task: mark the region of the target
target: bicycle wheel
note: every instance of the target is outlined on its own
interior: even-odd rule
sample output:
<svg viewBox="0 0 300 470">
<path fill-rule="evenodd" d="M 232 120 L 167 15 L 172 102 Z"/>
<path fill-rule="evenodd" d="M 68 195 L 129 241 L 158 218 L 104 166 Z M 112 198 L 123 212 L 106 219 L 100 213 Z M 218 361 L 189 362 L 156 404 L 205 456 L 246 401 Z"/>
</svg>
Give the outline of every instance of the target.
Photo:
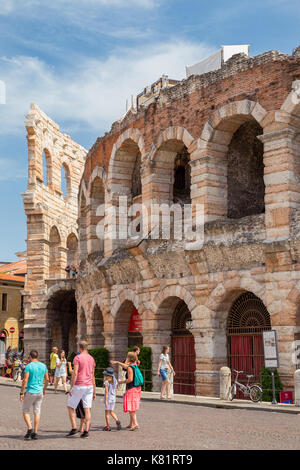
<svg viewBox="0 0 300 470">
<path fill-rule="evenodd" d="M 260 387 L 256 385 L 254 385 L 250 387 L 250 397 L 251 401 L 256 402 L 254 403 L 261 401 L 262 397 L 262 391 Z"/>
<path fill-rule="evenodd" d="M 235 397 L 236 395 L 236 386 L 233 384 L 231 387 L 229 394 L 229 397 L 228 397 L 231 402 Z"/>
</svg>

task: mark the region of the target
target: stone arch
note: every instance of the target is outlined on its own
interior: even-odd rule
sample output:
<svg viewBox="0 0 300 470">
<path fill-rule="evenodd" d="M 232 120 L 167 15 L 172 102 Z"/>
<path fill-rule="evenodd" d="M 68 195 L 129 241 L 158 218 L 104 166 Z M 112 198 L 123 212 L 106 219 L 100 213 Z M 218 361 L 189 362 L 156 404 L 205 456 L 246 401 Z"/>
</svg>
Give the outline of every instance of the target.
<svg viewBox="0 0 300 470">
<path fill-rule="evenodd" d="M 60 166 L 61 170 L 60 175 L 60 188 L 62 193 L 65 198 L 69 198 L 71 196 L 72 190 L 72 176 L 73 172 L 71 163 L 67 156 L 63 155 L 60 161 Z M 65 193 L 63 190 L 63 178 L 65 178 Z M 63 173 L 64 170 L 64 175 Z"/>
<path fill-rule="evenodd" d="M 104 330 L 104 321 L 103 314 L 97 302 L 91 309 L 88 316 L 87 323 L 87 331 L 88 343 L 90 348 L 95 348 L 104 347 L 104 338 L 103 334 Z"/>
<path fill-rule="evenodd" d="M 226 327 L 227 316 L 231 305 L 238 296 L 244 292 L 251 291 L 266 304 L 266 293 L 264 287 L 253 279 L 236 277 L 222 283 L 218 284 L 208 297 L 205 306 L 206 310 L 210 317 L 209 323 L 211 328 L 215 327 L 224 330 Z"/>
<path fill-rule="evenodd" d="M 138 312 L 142 318 L 143 310 L 140 311 L 141 304 L 139 304 L 139 300 L 137 294 L 130 289 L 125 289 L 121 291 L 111 309 L 111 331 L 113 331 L 112 347 L 114 352 L 115 357 L 119 360 L 123 361 L 132 336 L 128 331 L 131 317 L 134 312 L 138 311 Z M 143 341 L 142 336 L 142 331 L 133 338 L 134 343 L 140 343 Z"/>
<path fill-rule="evenodd" d="M 49 278 L 55 278 L 60 277 L 62 273 L 62 254 L 61 249 L 62 245 L 60 233 L 56 225 L 54 225 L 50 228 L 49 235 Z"/>
<path fill-rule="evenodd" d="M 87 191 L 89 195 L 90 194 L 91 188 L 91 186 L 96 177 L 97 177 L 103 181 L 103 185 L 105 186 L 107 181 L 107 174 L 104 168 L 99 166 L 95 166 L 93 170 L 88 183 L 88 187 Z M 83 181 L 84 183 L 84 180 Z"/>
<path fill-rule="evenodd" d="M 121 134 L 114 145 L 111 155 L 108 170 L 108 174 L 107 178 L 108 182 L 112 179 L 117 160 L 117 153 L 118 151 L 126 141 L 133 141 L 138 147 L 142 157 L 145 153 L 145 146 L 144 139 L 141 133 L 138 129 L 134 128 L 130 128 Z"/>
<path fill-rule="evenodd" d="M 53 183 L 53 161 L 52 154 L 47 147 L 43 147 L 42 149 L 41 158 L 41 176 L 43 184 L 50 187 Z"/>
<path fill-rule="evenodd" d="M 88 187 L 88 197 L 87 228 L 87 247 L 88 253 L 103 252 L 104 248 L 104 228 L 105 206 L 105 187 L 103 177 L 105 175 L 105 171 L 99 167 L 94 169 L 94 170 L 90 179 Z M 102 231 L 99 230 L 102 222 Z"/>
<path fill-rule="evenodd" d="M 78 251 L 78 239 L 75 233 L 71 232 L 68 236 L 66 241 L 67 255 L 67 265 L 70 266 L 77 266 L 78 261 L 77 257 Z"/>
<path fill-rule="evenodd" d="M 120 197 L 124 197 L 122 203 L 127 205 L 128 210 L 134 204 L 139 204 L 142 198 L 141 171 L 141 165 L 142 157 L 145 151 L 144 140 L 139 130 L 134 128 L 130 128 L 120 135 L 116 143 L 114 144 L 109 163 L 107 182 L 106 205 L 107 212 L 109 215 L 106 219 L 106 231 L 105 250 L 108 255 L 118 248 L 122 247 L 126 244 L 128 237 L 128 225 L 137 218 L 137 214 L 128 213 L 125 221 L 120 221 L 117 215 Z"/>
<path fill-rule="evenodd" d="M 78 317 L 78 339 L 87 341 L 88 337 L 87 336 L 87 318 L 84 310 L 82 306 L 79 310 Z"/>
<path fill-rule="evenodd" d="M 88 196 L 86 186 L 84 180 L 82 181 L 79 193 L 78 204 L 78 221 L 79 243 L 79 248 L 80 262 L 86 258 L 87 254 L 87 222 L 88 224 L 87 217 L 87 200 Z"/>
<path fill-rule="evenodd" d="M 190 154 L 194 147 L 197 143 L 191 134 L 187 130 L 182 127 L 172 126 L 161 132 L 153 144 L 147 159 L 148 163 L 148 168 L 150 180 L 145 186 L 145 190 L 150 192 L 152 200 L 162 203 L 170 204 L 174 202 L 185 203 L 190 203 L 190 167 L 189 162 L 190 158 Z M 185 182 L 180 198 L 180 191 L 175 196 L 176 183 L 178 170 L 182 170 L 181 178 Z M 176 161 L 178 164 L 176 167 Z"/>
<path fill-rule="evenodd" d="M 77 331 L 77 306 L 74 288 L 64 282 L 61 282 L 53 286 L 49 290 L 44 303 L 46 310 L 46 322 L 49 335 L 49 350 L 54 346 L 64 349 L 68 355 L 74 346 L 74 331 Z"/>
<path fill-rule="evenodd" d="M 243 100 L 230 103 L 213 112 L 208 122 L 205 124 L 197 144 L 197 149 L 191 154 L 192 176 L 192 202 L 204 204 L 204 217 L 205 221 L 213 220 L 222 217 L 239 218 L 264 212 L 264 196 L 265 190 L 264 175 L 263 146 L 260 140 L 264 128 L 267 112 L 259 103 L 248 100 Z M 247 194 L 246 198 L 235 197 L 236 191 L 240 195 Z M 240 206 L 236 202 L 241 200 Z M 259 186 L 259 192 L 255 189 Z M 247 197 L 251 204 L 247 203 Z"/>
<path fill-rule="evenodd" d="M 194 150 L 194 146 L 195 146 L 197 142 L 194 138 L 185 128 L 178 126 L 170 126 L 165 130 L 161 132 L 155 140 L 155 141 L 152 145 L 148 158 L 151 163 L 154 163 L 155 155 L 157 151 L 164 143 L 172 140 L 181 141 L 187 148 L 190 153 Z"/>
<path fill-rule="evenodd" d="M 300 80 L 295 80 L 292 84 L 292 90 L 286 98 L 283 103 L 280 110 L 286 113 L 292 117 L 300 118 Z"/>
<path fill-rule="evenodd" d="M 126 301 L 131 301 L 134 306 L 139 310 L 140 315 L 142 315 L 145 309 L 144 304 L 139 301 L 139 297 L 133 290 L 129 289 L 123 289 L 117 296 L 117 298 L 112 307 L 110 313 L 113 318 L 116 318 L 117 313 L 119 310 L 122 304 Z"/>
<path fill-rule="evenodd" d="M 154 307 L 156 312 L 166 299 L 178 298 L 184 301 L 189 309 L 191 313 L 197 308 L 197 304 L 191 293 L 185 288 L 181 286 L 176 285 L 172 286 L 168 286 L 158 293 L 154 300 Z"/>
</svg>

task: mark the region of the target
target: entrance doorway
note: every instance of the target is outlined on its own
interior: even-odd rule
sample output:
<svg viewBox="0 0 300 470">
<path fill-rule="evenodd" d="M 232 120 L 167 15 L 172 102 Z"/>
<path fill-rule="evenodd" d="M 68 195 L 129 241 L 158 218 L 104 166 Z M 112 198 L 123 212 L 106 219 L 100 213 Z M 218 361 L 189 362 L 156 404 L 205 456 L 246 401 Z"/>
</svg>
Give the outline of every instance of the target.
<svg viewBox="0 0 300 470">
<path fill-rule="evenodd" d="M 67 356 L 72 352 L 76 352 L 76 340 L 75 336 L 77 333 L 77 304 L 75 298 L 75 290 L 62 290 L 53 295 L 49 301 L 47 309 L 47 322 L 49 330 L 49 351 L 54 346 L 64 350 Z"/>
<path fill-rule="evenodd" d="M 185 302 L 181 300 L 176 307 L 173 314 L 172 325 L 172 364 L 176 373 L 174 380 L 174 393 L 179 394 L 195 395 L 195 373 L 196 367 L 195 344 L 194 337 L 192 334 L 190 329 L 192 320 L 191 314 Z"/>
<path fill-rule="evenodd" d="M 270 316 L 265 306 L 261 300 L 251 292 L 245 292 L 236 299 L 230 310 L 227 323 L 227 349 L 228 365 L 232 371 L 232 377 L 236 376 L 232 369 L 245 372 L 238 377 L 242 383 L 246 383 L 247 379 L 246 375 L 254 375 L 253 379 L 254 383 L 260 380 L 260 372 L 261 368 L 264 363 L 264 356 L 262 332 L 271 329 Z M 245 398 L 241 392 L 237 398 Z"/>
</svg>

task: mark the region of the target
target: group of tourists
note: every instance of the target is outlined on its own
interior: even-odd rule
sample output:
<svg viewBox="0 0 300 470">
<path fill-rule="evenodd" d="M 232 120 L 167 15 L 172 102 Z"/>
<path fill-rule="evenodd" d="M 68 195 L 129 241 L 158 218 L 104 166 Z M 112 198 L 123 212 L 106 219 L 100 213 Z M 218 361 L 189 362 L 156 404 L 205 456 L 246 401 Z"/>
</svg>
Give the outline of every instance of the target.
<svg viewBox="0 0 300 470">
<path fill-rule="evenodd" d="M 95 360 L 88 352 L 88 343 L 82 340 L 78 345 L 79 349 L 73 361 L 73 367 L 67 360 L 63 349 L 58 354 L 58 349 L 54 347 L 50 356 L 50 365 L 49 374 L 45 364 L 39 362 L 37 350 L 32 350 L 29 356 L 30 362 L 26 367 L 20 393 L 20 400 L 23 405 L 23 414 L 27 429 L 25 440 L 36 440 L 40 419 L 42 401 L 49 383 L 54 386 L 55 394 L 60 379 L 62 379 L 65 392 L 68 396 L 67 408 L 71 425 L 71 429 L 65 437 L 72 437 L 79 434 L 81 438 L 89 437 L 91 422 L 91 408 L 96 396 L 95 369 Z M 124 379 L 117 381 L 112 366 L 103 371 L 104 379 L 104 405 L 106 425 L 102 431 L 111 431 L 110 418 L 114 420 L 119 431 L 121 427 L 121 422 L 114 410 L 116 402 L 117 389 L 119 385 L 125 384 L 125 392 L 123 400 L 123 412 L 129 413 L 130 419 L 127 428 L 131 431 L 136 431 L 139 427 L 136 414 L 139 409 L 141 394 L 141 387 L 143 383 L 143 377 L 139 368 L 140 362 L 138 358 L 140 350 L 136 345 L 132 352 L 128 352 L 124 362 L 111 361 L 112 365 L 119 364 L 125 373 Z M 157 373 L 162 378 L 161 399 L 170 398 L 170 381 L 168 377 L 168 365 L 174 374 L 175 373 L 168 356 L 169 347 L 165 345 L 160 356 Z M 67 388 L 68 364 L 71 377 L 69 391 Z M 31 407 L 33 408 L 34 422 L 32 427 L 30 412 Z M 76 418 L 80 418 L 80 427 L 77 427 Z"/>
<path fill-rule="evenodd" d="M 67 277 L 67 278 L 71 278 L 76 279 L 78 272 L 75 266 L 73 266 L 67 265 L 65 269 L 65 270 Z"/>
</svg>

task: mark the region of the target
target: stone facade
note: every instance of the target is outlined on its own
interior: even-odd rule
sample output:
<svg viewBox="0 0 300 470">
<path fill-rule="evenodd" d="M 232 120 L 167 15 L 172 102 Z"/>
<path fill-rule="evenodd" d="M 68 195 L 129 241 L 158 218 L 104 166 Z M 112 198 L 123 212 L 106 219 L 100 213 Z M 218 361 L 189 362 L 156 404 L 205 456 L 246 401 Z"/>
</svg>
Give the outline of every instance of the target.
<svg viewBox="0 0 300 470">
<path fill-rule="evenodd" d="M 57 297 L 58 304 L 52 303 L 50 308 L 47 299 L 52 288 L 56 289 L 57 280 L 66 278 L 65 268 L 67 264 L 78 265 L 76 256 L 78 243 L 78 231 L 77 227 L 78 209 L 78 189 L 84 166 L 87 151 L 82 147 L 71 140 L 70 136 L 61 133 L 58 125 L 42 112 L 37 105 L 32 104 L 26 122 L 29 166 L 28 171 L 28 185 L 23 197 L 25 211 L 27 218 L 27 276 L 24 293 L 25 333 L 25 343 L 27 351 L 33 347 L 40 351 L 41 357 L 45 357 L 50 347 L 52 341 L 58 340 L 55 331 L 61 328 L 61 297 Z M 71 291 L 74 297 L 73 280 L 69 279 L 61 284 L 66 297 Z M 68 336 L 73 323 L 76 323 L 76 305 L 75 307 L 74 319 L 63 322 L 64 334 Z M 64 196 L 62 189 L 62 167 L 65 174 L 67 192 Z M 65 311 L 66 316 L 72 316 L 72 312 Z"/>
<path fill-rule="evenodd" d="M 137 308 L 142 318 L 143 344 L 152 348 L 154 372 L 162 344 L 171 344 L 174 326 L 172 319 L 177 306 L 183 301 L 191 315 L 195 352 L 196 392 L 203 395 L 217 395 L 219 388 L 219 369 L 228 364 L 227 318 L 232 305 L 241 294 L 248 292 L 260 299 L 270 315 L 271 327 L 277 330 L 279 339 L 280 371 L 287 387 L 291 387 L 295 365 L 293 361 L 293 343 L 300 333 L 299 305 L 300 297 L 300 245 L 299 238 L 300 180 L 299 176 L 300 136 L 300 59 L 297 50 L 291 57 L 275 50 L 250 59 L 242 54 L 234 56 L 218 71 L 192 77 L 160 92 L 154 103 L 130 112 L 121 120 L 113 124 L 110 132 L 97 140 L 89 152 L 83 168 L 84 150 L 78 150 L 76 163 L 79 177 L 84 172 L 78 188 L 79 277 L 69 289 L 76 292 L 78 336 L 86 336 L 94 346 L 106 345 L 113 357 L 122 359 L 128 343 L 128 322 L 133 309 Z M 182 153 L 189 156 L 190 197 L 193 204 L 202 204 L 204 220 L 204 245 L 190 250 L 183 240 L 146 239 L 142 236 L 139 240 L 111 239 L 113 216 L 120 195 L 127 196 L 129 205 L 138 198 L 148 208 L 152 202 L 172 204 L 176 193 L 174 185 L 174 163 Z M 36 154 L 35 145 L 37 138 L 32 117 L 27 125 L 30 155 L 29 188 L 23 197 L 28 218 L 28 298 L 25 320 L 29 328 L 34 322 L 46 324 L 59 303 L 56 299 L 68 289 L 68 280 L 48 284 L 46 255 L 50 249 L 49 229 L 54 223 L 48 207 L 44 210 L 39 195 L 61 201 L 60 196 L 50 195 L 38 180 L 40 173 L 36 163 L 42 147 Z M 140 159 L 141 194 L 132 196 L 133 178 L 137 178 L 137 159 Z M 55 213 L 56 226 L 64 240 L 69 232 Z M 98 222 L 104 222 L 105 241 L 97 239 Z M 74 185 L 74 231 L 76 227 L 75 183 Z M 101 215 L 95 209 L 105 203 L 105 213 Z M 58 185 L 53 182 L 54 194 Z M 41 113 L 33 108 L 32 114 Z"/>
</svg>

